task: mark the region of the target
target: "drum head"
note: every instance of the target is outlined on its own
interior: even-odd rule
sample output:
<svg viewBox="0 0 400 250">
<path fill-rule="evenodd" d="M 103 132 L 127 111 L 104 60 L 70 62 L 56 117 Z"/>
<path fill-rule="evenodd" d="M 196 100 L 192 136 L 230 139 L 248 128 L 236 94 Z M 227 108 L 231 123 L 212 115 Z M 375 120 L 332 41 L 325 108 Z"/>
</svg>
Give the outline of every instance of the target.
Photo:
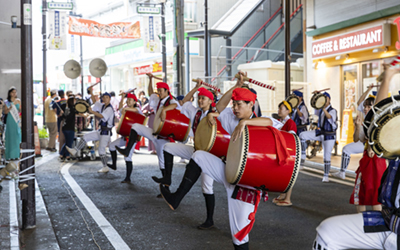
<svg viewBox="0 0 400 250">
<path fill-rule="evenodd" d="M 79 113 L 86 113 L 88 110 L 88 105 L 85 101 L 85 103 L 81 102 L 77 102 L 75 105 L 75 110 Z"/>
<path fill-rule="evenodd" d="M 236 185 L 240 180 L 243 174 L 247 161 L 247 155 L 249 144 L 249 133 L 248 128 L 246 125 L 241 137 L 237 139 L 235 143 L 233 143 L 233 140 L 230 141 L 228 150 L 225 170 L 226 180 L 231 184 Z"/>
<path fill-rule="evenodd" d="M 392 105 L 393 101 L 391 97 L 390 97 L 382 100 L 378 103 L 373 106 L 372 108 L 367 114 L 364 119 L 363 126 L 365 136 L 368 138 L 370 137 L 370 132 L 372 128 L 370 129 L 369 129 L 372 122 L 376 119 L 375 114 L 379 114 L 383 112 L 381 111 Z M 392 97 L 398 101 L 400 101 L 400 95 L 397 95 Z"/>
<path fill-rule="evenodd" d="M 320 109 L 324 107 L 327 101 L 327 97 L 326 96 L 322 94 L 318 94 L 313 100 L 312 107 L 314 107 L 316 109 Z"/>
<path fill-rule="evenodd" d="M 295 109 L 298 105 L 300 101 L 298 97 L 295 95 L 291 95 L 285 100 L 291 104 L 293 109 Z"/>
<path fill-rule="evenodd" d="M 207 117 L 204 117 L 198 124 L 194 138 L 194 146 L 196 150 L 201 150 L 209 152 L 211 149 L 215 141 L 217 129 L 217 125 L 212 125 L 214 126 L 210 127 L 207 120 Z"/>
<path fill-rule="evenodd" d="M 393 110 L 393 113 L 388 113 L 384 115 L 372 125 L 370 136 L 371 147 L 376 154 L 380 157 L 387 159 L 397 159 L 400 155 L 400 145 L 397 140 L 392 139 L 395 138 L 399 138 L 400 134 L 400 130 L 398 128 L 400 124 L 400 108 L 398 108 Z"/>
<path fill-rule="evenodd" d="M 159 134 L 162 128 L 164 122 L 161 121 L 160 116 L 161 113 L 163 109 L 162 107 L 160 108 L 159 108 L 154 118 L 153 127 L 153 134 Z"/>
</svg>

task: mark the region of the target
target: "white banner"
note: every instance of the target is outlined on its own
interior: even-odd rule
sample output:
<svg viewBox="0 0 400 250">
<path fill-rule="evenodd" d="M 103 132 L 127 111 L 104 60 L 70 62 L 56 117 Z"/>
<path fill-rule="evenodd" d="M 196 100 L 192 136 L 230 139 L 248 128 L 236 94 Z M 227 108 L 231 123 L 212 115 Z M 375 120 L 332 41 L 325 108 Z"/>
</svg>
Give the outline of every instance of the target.
<svg viewBox="0 0 400 250">
<path fill-rule="evenodd" d="M 48 12 L 49 34 L 49 49 L 56 50 L 66 50 L 67 48 L 67 13 L 64 11 L 50 11 Z"/>
<path fill-rule="evenodd" d="M 161 32 L 160 33 L 161 22 L 161 18 L 158 16 L 144 16 L 143 19 L 141 32 L 142 30 L 141 36 L 144 42 L 144 52 L 147 53 L 160 53 L 161 51 L 161 42 L 158 36 Z"/>
</svg>

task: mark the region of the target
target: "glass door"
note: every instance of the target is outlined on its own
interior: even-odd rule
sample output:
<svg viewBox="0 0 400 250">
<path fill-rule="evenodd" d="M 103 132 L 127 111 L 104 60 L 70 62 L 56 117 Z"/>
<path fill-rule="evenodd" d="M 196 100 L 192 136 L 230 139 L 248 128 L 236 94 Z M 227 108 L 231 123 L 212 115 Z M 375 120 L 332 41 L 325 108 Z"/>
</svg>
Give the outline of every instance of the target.
<svg viewBox="0 0 400 250">
<path fill-rule="evenodd" d="M 358 64 L 353 64 L 349 65 L 344 65 L 343 68 L 343 100 L 344 102 L 342 107 L 345 109 L 352 109 L 353 119 L 355 119 L 356 115 L 358 95 L 357 96 L 358 82 Z"/>
</svg>

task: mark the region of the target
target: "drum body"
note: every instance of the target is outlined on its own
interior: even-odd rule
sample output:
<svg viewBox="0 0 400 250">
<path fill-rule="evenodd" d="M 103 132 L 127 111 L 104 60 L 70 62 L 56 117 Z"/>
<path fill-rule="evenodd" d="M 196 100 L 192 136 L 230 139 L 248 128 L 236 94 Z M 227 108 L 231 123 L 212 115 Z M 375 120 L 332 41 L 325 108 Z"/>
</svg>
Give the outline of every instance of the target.
<svg viewBox="0 0 400 250">
<path fill-rule="evenodd" d="M 327 101 L 327 97 L 323 94 L 321 93 L 317 93 L 313 95 L 310 102 L 311 106 L 315 109 L 320 109 L 324 107 Z"/>
<path fill-rule="evenodd" d="M 279 165 L 276 156 L 276 148 L 274 136 L 271 130 L 267 127 L 246 126 L 241 137 L 234 143 L 230 143 L 229 146 L 225 171 L 226 177 L 228 182 L 235 185 L 238 184 L 256 187 L 262 187 L 268 191 L 275 192 L 286 192 L 292 188 L 297 178 L 300 166 L 301 156 L 301 145 L 299 137 L 295 134 L 279 131 L 282 135 L 286 143 L 290 156 L 285 165 Z"/>
<path fill-rule="evenodd" d="M 194 146 L 196 150 L 202 150 L 210 153 L 218 157 L 226 158 L 228 150 L 230 139 L 230 134 L 224 130 L 220 121 L 216 118 L 216 125 L 211 126 L 208 124 L 207 117 L 204 117 L 198 125 L 194 138 Z"/>
<path fill-rule="evenodd" d="M 164 137 L 169 137 L 177 141 L 185 142 L 188 138 L 191 127 L 191 122 L 189 118 L 188 118 L 177 109 L 166 111 L 166 118 L 164 122 L 160 120 L 160 115 L 162 111 L 161 107 L 157 112 L 154 119 L 153 128 L 153 134 L 158 135 Z"/>
<path fill-rule="evenodd" d="M 129 136 L 131 130 L 131 126 L 136 123 L 140 124 L 145 125 L 147 124 L 147 120 L 148 118 L 138 113 L 134 112 L 134 109 L 126 109 L 126 110 L 122 117 L 121 118 L 116 131 L 119 134 L 126 137 Z M 138 140 L 140 140 L 140 137 L 138 137 Z"/>
<path fill-rule="evenodd" d="M 300 100 L 296 95 L 292 94 L 293 95 L 287 96 L 289 97 L 285 100 L 291 104 L 293 109 L 296 109 L 300 102 Z"/>
<path fill-rule="evenodd" d="M 89 105 L 86 101 L 81 99 L 77 99 L 74 107 L 75 107 L 76 112 L 79 113 L 84 113 L 88 112 L 89 106 Z"/>
<path fill-rule="evenodd" d="M 396 95 L 385 99 L 381 101 L 370 110 L 364 120 L 363 127 L 365 134 L 368 138 L 368 142 L 374 152 L 380 157 L 391 160 L 400 158 L 400 145 L 396 139 L 400 137 L 400 130 L 398 129 L 400 125 L 400 95 Z"/>
</svg>

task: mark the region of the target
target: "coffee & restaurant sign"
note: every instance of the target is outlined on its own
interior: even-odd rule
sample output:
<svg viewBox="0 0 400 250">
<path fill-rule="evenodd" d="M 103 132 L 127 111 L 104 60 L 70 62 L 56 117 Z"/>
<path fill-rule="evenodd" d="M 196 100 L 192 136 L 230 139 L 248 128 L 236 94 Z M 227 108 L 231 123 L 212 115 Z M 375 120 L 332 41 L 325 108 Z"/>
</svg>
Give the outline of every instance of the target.
<svg viewBox="0 0 400 250">
<path fill-rule="evenodd" d="M 318 40 L 312 42 L 312 57 L 313 59 L 333 56 L 370 48 L 382 46 L 389 46 L 391 41 L 390 40 L 390 24 L 384 24 L 353 32 L 348 33 L 341 35 Z"/>
</svg>

